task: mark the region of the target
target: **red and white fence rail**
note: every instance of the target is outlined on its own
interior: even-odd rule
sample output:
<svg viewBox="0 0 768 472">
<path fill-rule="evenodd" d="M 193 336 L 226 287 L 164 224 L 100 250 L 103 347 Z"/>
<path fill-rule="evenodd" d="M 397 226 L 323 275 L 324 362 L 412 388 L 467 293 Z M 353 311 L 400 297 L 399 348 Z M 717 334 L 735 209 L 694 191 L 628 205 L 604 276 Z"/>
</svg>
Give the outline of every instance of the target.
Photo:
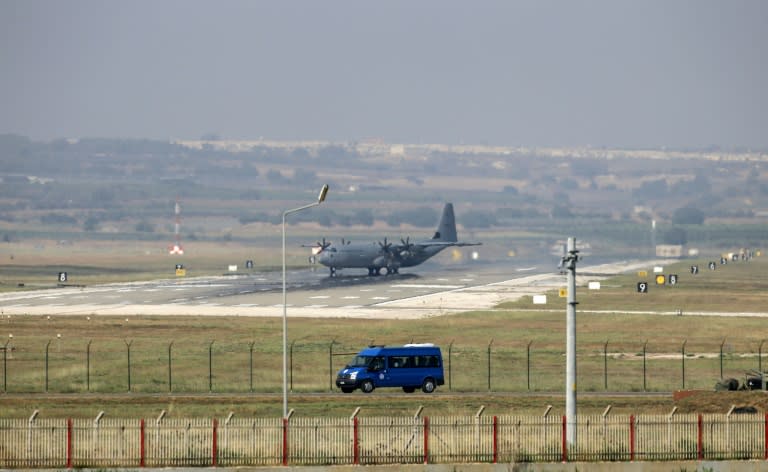
<svg viewBox="0 0 768 472">
<path fill-rule="evenodd" d="M 568 447 L 565 417 L 502 416 L 305 418 L 276 418 L 170 419 L 144 420 L 108 418 L 86 419 L 0 419 L 0 468 L 224 466 L 424 463 L 605 461 L 759 459 L 768 460 L 768 415 L 683 415 L 579 416 L 577 424 L 576 444 Z"/>
</svg>

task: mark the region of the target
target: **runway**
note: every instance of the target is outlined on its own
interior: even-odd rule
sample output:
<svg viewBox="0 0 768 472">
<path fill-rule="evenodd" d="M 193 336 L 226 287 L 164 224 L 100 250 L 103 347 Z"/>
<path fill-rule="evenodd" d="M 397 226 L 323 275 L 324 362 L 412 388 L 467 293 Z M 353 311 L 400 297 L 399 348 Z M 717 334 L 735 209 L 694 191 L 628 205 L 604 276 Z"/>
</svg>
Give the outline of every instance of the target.
<svg viewBox="0 0 768 472">
<path fill-rule="evenodd" d="M 324 268 L 292 270 L 287 273 L 287 310 L 290 317 L 419 318 L 473 310 L 488 310 L 502 302 L 545 292 L 565 285 L 565 278 L 553 264 L 538 265 L 506 263 L 467 263 L 458 267 L 428 263 L 418 267 L 418 271 L 387 276 L 371 277 L 351 270 L 331 279 Z M 65 287 L 0 294 L 0 307 L 5 315 L 94 315 L 144 316 L 151 315 L 223 316 L 282 316 L 282 272 L 259 273 L 170 279 L 79 287 Z M 583 267 L 582 272 L 589 275 L 579 276 L 578 283 L 599 279 L 611 274 L 650 267 L 659 261 L 625 262 Z"/>
</svg>

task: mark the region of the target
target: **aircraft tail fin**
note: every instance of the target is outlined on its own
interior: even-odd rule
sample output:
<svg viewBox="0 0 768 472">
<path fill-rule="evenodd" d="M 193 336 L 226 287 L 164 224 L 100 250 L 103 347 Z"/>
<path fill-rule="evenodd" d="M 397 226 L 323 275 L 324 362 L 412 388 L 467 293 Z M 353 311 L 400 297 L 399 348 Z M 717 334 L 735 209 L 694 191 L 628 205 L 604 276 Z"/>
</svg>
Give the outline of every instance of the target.
<svg viewBox="0 0 768 472">
<path fill-rule="evenodd" d="M 448 242 L 458 242 L 455 220 L 455 217 L 452 203 L 446 203 L 443 210 L 442 216 L 432 240 Z"/>
</svg>

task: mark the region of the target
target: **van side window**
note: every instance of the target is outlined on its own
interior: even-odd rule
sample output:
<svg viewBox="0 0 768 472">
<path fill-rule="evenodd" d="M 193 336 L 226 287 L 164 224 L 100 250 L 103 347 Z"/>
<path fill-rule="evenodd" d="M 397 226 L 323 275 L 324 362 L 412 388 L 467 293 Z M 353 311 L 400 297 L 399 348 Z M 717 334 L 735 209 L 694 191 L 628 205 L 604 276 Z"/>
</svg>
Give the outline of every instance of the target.
<svg viewBox="0 0 768 472">
<path fill-rule="evenodd" d="M 397 369 L 406 367 L 406 365 L 407 357 L 401 356 L 393 356 L 388 358 L 389 366 L 391 368 Z"/>
<path fill-rule="evenodd" d="M 438 356 L 433 356 L 435 355 L 431 356 L 428 356 L 428 362 L 427 366 L 430 367 L 439 367 L 439 361 Z"/>
<path fill-rule="evenodd" d="M 371 359 L 371 361 L 369 365 L 369 369 L 372 371 L 378 371 L 383 369 L 384 367 L 384 358 L 379 356 L 380 357 L 375 357 Z"/>
</svg>

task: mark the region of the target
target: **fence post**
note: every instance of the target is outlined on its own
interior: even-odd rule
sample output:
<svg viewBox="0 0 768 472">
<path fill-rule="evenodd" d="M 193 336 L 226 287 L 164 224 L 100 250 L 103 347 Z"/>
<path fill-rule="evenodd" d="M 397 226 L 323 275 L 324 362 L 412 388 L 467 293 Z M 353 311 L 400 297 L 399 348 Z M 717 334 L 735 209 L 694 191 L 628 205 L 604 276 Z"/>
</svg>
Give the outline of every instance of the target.
<svg viewBox="0 0 768 472">
<path fill-rule="evenodd" d="M 359 465 L 359 421 L 356 415 L 353 419 L 353 465 Z"/>
<path fill-rule="evenodd" d="M 487 367 L 488 387 L 488 391 L 491 391 L 491 347 L 493 342 L 493 338 L 492 337 L 488 345 L 487 352 Z"/>
<path fill-rule="evenodd" d="M 212 466 L 217 468 L 218 445 L 217 441 L 218 437 L 218 422 L 217 418 L 213 418 L 212 443 Z"/>
<path fill-rule="evenodd" d="M 629 419 L 630 433 L 630 461 L 635 461 L 635 451 L 636 435 L 635 426 L 636 428 L 635 421 L 635 416 L 631 414 Z"/>
<path fill-rule="evenodd" d="M 249 350 L 249 366 L 250 376 L 249 374 L 250 382 L 250 391 L 253 392 L 253 353 L 255 341 L 250 343 Z"/>
<path fill-rule="evenodd" d="M 426 415 L 423 420 L 424 436 L 424 464 L 428 464 L 429 454 L 429 419 Z"/>
<path fill-rule="evenodd" d="M 140 467 L 145 467 L 145 420 L 142 418 L 140 421 Z"/>
<path fill-rule="evenodd" d="M 719 356 L 720 364 L 720 378 L 722 381 L 723 377 L 723 349 L 726 338 L 723 338 L 723 340 L 720 345 L 720 352 Z"/>
<path fill-rule="evenodd" d="M 765 414 L 764 425 L 764 459 L 768 461 L 768 413 Z"/>
<path fill-rule="evenodd" d="M 448 350 L 448 386 L 450 392 L 452 389 L 452 347 L 454 343 L 454 339 L 449 343 Z"/>
<path fill-rule="evenodd" d="M 169 344 L 168 349 L 168 380 L 169 392 L 172 392 L 172 350 L 173 342 L 172 340 Z"/>
<path fill-rule="evenodd" d="M 45 390 L 46 394 L 48 392 L 49 378 L 49 348 L 51 341 L 52 340 L 48 340 L 48 341 L 45 348 Z"/>
<path fill-rule="evenodd" d="M 682 369 L 682 388 L 684 391 L 685 387 L 685 348 L 687 341 L 687 339 L 685 339 L 682 345 L 681 351 Z"/>
<path fill-rule="evenodd" d="M 86 355 L 86 379 L 87 391 L 90 392 L 90 349 L 92 341 L 93 340 L 89 340 L 87 344 Z"/>
<path fill-rule="evenodd" d="M 562 415 L 561 439 L 561 462 L 568 462 L 567 437 L 567 424 L 566 415 Z"/>
<path fill-rule="evenodd" d="M 127 376 L 128 392 L 132 391 L 131 390 L 131 346 L 133 341 L 131 340 L 130 342 L 124 340 L 125 345 L 126 343 L 127 351 Z"/>
<path fill-rule="evenodd" d="M 66 467 L 70 470 L 73 466 L 73 460 L 72 453 L 73 449 L 72 445 L 73 437 L 73 421 L 70 417 L 67 420 L 67 433 L 66 456 Z"/>
<path fill-rule="evenodd" d="M 494 464 L 498 462 L 498 421 L 497 416 L 493 416 L 493 428 L 492 432 L 493 438 L 493 462 Z"/>
<path fill-rule="evenodd" d="M 699 414 L 698 417 L 697 443 L 697 456 L 698 460 L 703 460 L 704 456 L 703 443 L 703 418 L 702 414 Z"/>
<path fill-rule="evenodd" d="M 532 339 L 527 345 L 527 389 L 530 390 L 530 348 L 533 341 Z"/>
<path fill-rule="evenodd" d="M 332 363 L 333 355 L 333 345 L 337 343 L 336 342 L 335 337 L 331 342 L 329 346 L 329 391 L 333 393 L 333 379 L 334 381 L 333 372 L 333 361 Z"/>
<path fill-rule="evenodd" d="M 646 340 L 643 345 L 643 391 L 647 391 L 646 380 L 646 358 L 647 346 L 648 340 Z"/>
<path fill-rule="evenodd" d="M 607 390 L 608 388 L 608 378 L 607 359 L 607 350 L 609 341 L 607 339 L 604 344 L 604 389 Z"/>
<path fill-rule="evenodd" d="M 289 361 L 290 367 L 290 384 L 289 389 L 292 393 L 293 389 L 293 351 L 296 340 L 295 339 L 291 342 L 289 355 L 290 359 L 290 363 Z"/>
<path fill-rule="evenodd" d="M 287 467 L 288 463 L 288 426 L 289 418 L 285 417 L 283 419 L 282 437 L 283 435 L 282 446 L 282 465 Z"/>
<path fill-rule="evenodd" d="M 8 340 L 4 345 L 3 352 L 4 353 L 3 358 L 3 386 L 4 384 L 3 391 L 7 393 L 7 353 L 9 344 L 13 338 L 11 333 Z"/>
<path fill-rule="evenodd" d="M 209 392 L 212 392 L 212 381 L 213 377 L 212 364 L 212 351 L 213 345 L 215 341 L 213 340 L 212 340 L 209 345 Z"/>
</svg>

